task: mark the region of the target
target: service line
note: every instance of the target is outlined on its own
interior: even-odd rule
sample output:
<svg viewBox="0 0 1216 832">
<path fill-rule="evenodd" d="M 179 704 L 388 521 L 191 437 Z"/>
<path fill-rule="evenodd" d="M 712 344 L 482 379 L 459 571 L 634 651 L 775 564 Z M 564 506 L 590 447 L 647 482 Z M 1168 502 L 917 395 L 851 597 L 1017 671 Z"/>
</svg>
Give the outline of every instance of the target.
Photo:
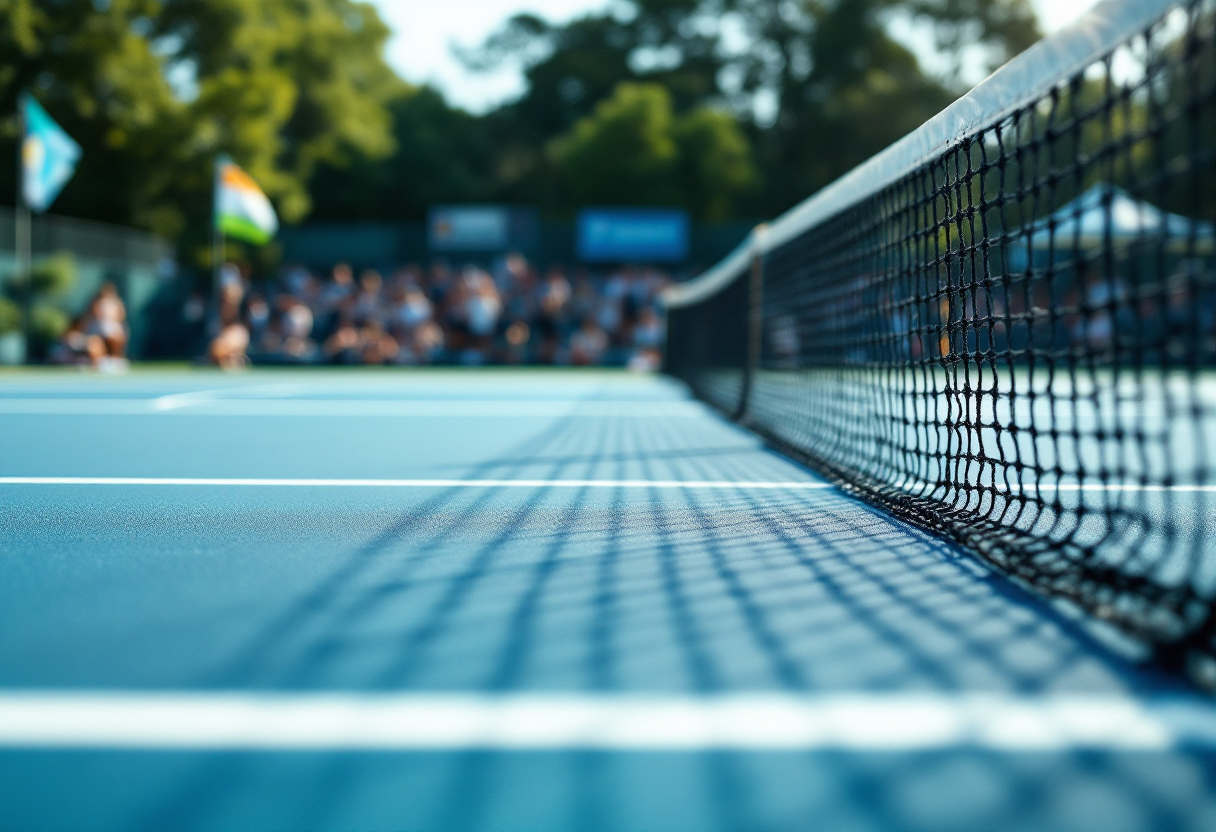
<svg viewBox="0 0 1216 832">
<path fill-rule="evenodd" d="M 320 487 L 403 488 L 642 488 L 745 490 L 818 490 L 835 488 L 831 483 L 810 481 L 728 481 L 601 479 L 350 479 L 310 478 L 197 478 L 165 477 L 44 477 L 0 476 L 0 485 L 186 486 Z"/>
<path fill-rule="evenodd" d="M 439 418 L 501 419 L 506 418 L 703 418 L 707 411 L 704 405 L 690 401 L 655 401 L 479 399 L 302 399 L 286 397 L 255 397 L 220 396 L 209 390 L 195 393 L 174 394 L 154 399 L 106 398 L 0 398 L 0 416 L 52 415 L 57 416 L 262 417 Z"/>
<path fill-rule="evenodd" d="M 906 693 L 675 695 L 520 693 L 514 694 L 416 693 L 406 694 L 324 693 L 82 692 L 0 692 L 0 748 L 419 751 L 460 749 L 670 751 L 728 749 L 751 750 L 836 750 L 879 752 L 977 748 L 1005 751 L 1054 752 L 1078 750 L 1160 751 L 1184 748 L 1216 749 L 1216 704 L 1198 697 L 1137 698 L 1122 694 L 1010 695 L 994 694 Z"/>
</svg>

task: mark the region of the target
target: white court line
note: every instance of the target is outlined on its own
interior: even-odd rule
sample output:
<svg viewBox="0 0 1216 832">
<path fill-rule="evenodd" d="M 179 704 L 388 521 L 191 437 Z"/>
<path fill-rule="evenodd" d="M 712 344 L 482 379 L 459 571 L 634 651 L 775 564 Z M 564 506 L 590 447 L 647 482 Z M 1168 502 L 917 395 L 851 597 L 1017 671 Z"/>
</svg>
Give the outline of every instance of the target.
<svg viewBox="0 0 1216 832">
<path fill-rule="evenodd" d="M 494 488 L 658 488 L 741 490 L 814 490 L 835 488 L 831 483 L 799 481 L 692 481 L 670 480 L 580 479 L 338 479 L 316 478 L 179 478 L 157 477 L 38 477 L 0 476 L 0 485 L 35 485 L 210 486 L 313 487 L 427 488 L 443 487 Z"/>
<path fill-rule="evenodd" d="M 405 418 L 465 417 L 480 418 L 612 417 L 617 418 L 703 417 L 706 412 L 704 405 L 689 401 L 650 402 L 565 400 L 439 400 L 244 398 L 233 396 L 224 397 L 189 393 L 152 399 L 102 398 L 0 398 L 0 415 L 155 416 L 165 417 L 200 416 L 281 417 L 382 417 Z"/>
<path fill-rule="evenodd" d="M 257 393 L 263 396 L 278 398 L 295 395 L 301 392 L 307 392 L 310 388 L 306 385 L 295 383 L 282 383 L 280 384 L 248 385 L 193 391 L 166 395 L 150 400 L 151 409 L 158 411 L 167 411 L 234 397 L 239 399 L 246 398 L 249 393 Z M 253 395 L 254 399 L 261 397 Z"/>
<path fill-rule="evenodd" d="M 286 694 L 9 691 L 0 694 L 0 748 L 78 748 L 413 751 L 467 749 L 536 750 L 583 749 L 661 751 L 723 749 L 893 751 L 976 748 L 1004 751 L 1158 751 L 1187 748 L 1216 749 L 1216 704 L 1196 697 L 1135 698 L 1125 695 L 876 694 L 667 696 L 618 694 Z"/>
<path fill-rule="evenodd" d="M 114 485 L 315 487 L 375 487 L 408 488 L 457 487 L 484 488 L 580 488 L 585 487 L 636 488 L 733 489 L 768 490 L 784 489 L 803 490 L 833 489 L 834 483 L 798 481 L 693 481 L 671 480 L 579 479 L 364 479 L 340 478 L 234 478 L 11 476 L 0 476 L 0 485 Z M 1082 486 L 1063 484 L 1056 486 L 1044 486 L 1041 490 L 1075 491 L 1216 492 L 1216 485 L 1180 485 L 1166 486 L 1127 484 L 1087 484 Z M 1006 493 L 1019 493 L 1015 490 L 987 486 Z M 1032 491 L 1029 487 L 1020 493 Z"/>
</svg>

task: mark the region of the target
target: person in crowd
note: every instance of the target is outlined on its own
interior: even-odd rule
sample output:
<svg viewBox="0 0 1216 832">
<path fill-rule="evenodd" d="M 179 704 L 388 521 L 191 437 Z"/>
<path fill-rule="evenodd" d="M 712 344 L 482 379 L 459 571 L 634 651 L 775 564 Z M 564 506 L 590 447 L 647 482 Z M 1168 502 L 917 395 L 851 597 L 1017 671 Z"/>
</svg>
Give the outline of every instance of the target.
<svg viewBox="0 0 1216 832">
<path fill-rule="evenodd" d="M 87 335 L 89 326 L 88 313 L 87 311 L 75 319 L 61 337 L 59 341 L 48 353 L 48 360 L 54 364 L 77 365 L 97 365 L 105 356 L 105 345 L 100 337 Z"/>
<path fill-rule="evenodd" d="M 352 269 L 348 263 L 338 263 L 333 268 L 329 279 L 321 289 L 319 308 L 315 310 L 321 322 L 319 336 L 323 338 L 333 334 L 340 325 L 341 317 L 340 309 L 354 296 L 355 290 Z"/>
<path fill-rule="evenodd" d="M 573 333 L 570 339 L 570 346 L 571 362 L 577 366 L 599 365 L 609 345 L 609 337 L 593 316 L 589 316 L 584 319 L 580 328 Z"/>
<path fill-rule="evenodd" d="M 240 279 L 239 272 L 234 268 L 230 270 L 226 268 L 221 274 L 221 279 L 218 291 L 218 303 L 210 327 L 213 335 L 217 335 L 224 326 L 241 319 L 241 309 L 245 294 L 245 285 Z"/>
<path fill-rule="evenodd" d="M 51 348 L 48 358 L 52 363 L 67 364 L 90 364 L 95 367 L 109 369 L 119 368 L 126 365 L 126 349 L 128 341 L 125 306 L 114 284 L 106 281 L 98 290 L 83 313 L 74 320 L 55 346 Z"/>
<path fill-rule="evenodd" d="M 250 345 L 250 333 L 243 307 L 247 282 L 239 267 L 230 263 L 221 268 L 215 313 L 209 327 L 211 334 L 206 357 L 214 364 L 224 369 L 237 369 L 247 366 L 249 362 L 247 353 Z"/>
<path fill-rule="evenodd" d="M 538 356 L 541 363 L 551 364 L 558 363 L 562 356 L 561 343 L 566 333 L 566 325 L 572 293 L 572 288 L 561 269 L 554 268 L 549 270 L 540 288 L 539 313 L 536 322 L 536 328 L 539 339 Z"/>
<path fill-rule="evenodd" d="M 394 270 L 390 281 L 392 285 L 397 288 L 404 288 L 412 286 L 421 287 L 426 285 L 426 280 L 419 266 L 411 263 Z"/>
<path fill-rule="evenodd" d="M 249 329 L 230 308 L 222 311 L 218 332 L 210 342 L 208 356 L 215 365 L 227 370 L 239 369 L 249 365 L 247 353 L 250 343 Z"/>
<path fill-rule="evenodd" d="M 278 281 L 261 284 L 252 292 L 248 275 L 233 266 L 224 268 L 214 313 L 208 358 L 222 366 L 243 366 L 251 348 L 255 360 L 276 363 L 404 364 L 504 362 L 591 365 L 608 363 L 646 369 L 658 367 L 664 326 L 655 304 L 668 278 L 656 269 L 624 268 L 605 273 L 578 272 L 573 285 L 561 268 L 550 268 L 542 279 L 524 257 L 514 254 L 497 259 L 488 270 L 468 264 L 455 271 L 440 260 L 425 271 L 414 263 L 395 269 L 387 282 L 374 269 L 363 269 L 356 284 L 350 264 L 337 263 L 323 284 L 305 266 L 286 267 Z"/>
<path fill-rule="evenodd" d="M 116 286 L 110 282 L 106 282 L 100 288 L 90 304 L 88 313 L 90 317 L 89 334 L 99 337 L 104 343 L 107 357 L 125 359 L 128 336 L 125 306 L 118 293 Z"/>
<path fill-rule="evenodd" d="M 317 345 L 311 338 L 314 322 L 313 313 L 307 305 L 292 295 L 285 295 L 280 298 L 280 310 L 281 331 L 283 336 L 282 349 L 284 354 L 294 360 L 303 361 L 311 360 L 317 350 Z"/>
<path fill-rule="evenodd" d="M 291 292 L 307 306 L 312 313 L 315 320 L 324 313 L 324 305 L 323 286 L 316 276 L 310 272 L 306 272 L 300 288 L 298 292 Z"/>
<path fill-rule="evenodd" d="M 359 363 L 362 358 L 362 339 L 359 329 L 355 326 L 352 316 L 348 313 L 342 315 L 336 329 L 323 344 L 322 351 L 326 359 L 332 363 L 345 364 Z"/>
<path fill-rule="evenodd" d="M 348 296 L 354 293 L 353 271 L 348 263 L 343 262 L 335 265 L 331 272 L 331 279 L 325 290 L 325 297 L 328 304 L 337 307 Z"/>
<path fill-rule="evenodd" d="M 467 363 L 481 363 L 485 361 L 490 352 L 492 338 L 497 331 L 498 321 L 502 311 L 501 297 L 498 288 L 489 274 L 479 269 L 471 268 L 465 270 L 464 278 L 465 284 L 464 310 L 463 317 L 467 327 L 469 338 L 467 346 L 468 354 Z"/>
<path fill-rule="evenodd" d="M 281 281 L 284 287 L 287 292 L 296 296 L 301 296 L 304 294 L 306 285 L 313 277 L 307 268 L 301 265 L 295 264 L 286 268 Z"/>
<path fill-rule="evenodd" d="M 377 365 L 393 362 L 397 357 L 400 350 L 398 342 L 390 334 L 386 333 L 378 320 L 373 319 L 368 321 L 359 332 L 359 341 L 362 363 L 368 365 Z"/>
<path fill-rule="evenodd" d="M 271 321 L 271 312 L 270 307 L 262 293 L 252 293 L 246 303 L 246 318 L 252 344 L 261 342 L 266 333 Z"/>
<path fill-rule="evenodd" d="M 390 319 L 406 333 L 411 332 L 423 323 L 432 319 L 433 315 L 433 305 L 419 286 L 411 283 L 402 288 L 396 290 L 392 307 L 390 313 Z"/>
<path fill-rule="evenodd" d="M 427 283 L 428 290 L 431 301 L 438 308 L 443 307 L 446 302 L 448 293 L 454 281 L 452 272 L 445 261 L 435 261 L 430 268 Z"/>
<path fill-rule="evenodd" d="M 639 311 L 636 322 L 632 331 L 632 343 L 634 347 L 641 349 L 660 350 L 663 344 L 665 333 L 662 320 L 653 306 L 646 306 Z"/>
<path fill-rule="evenodd" d="M 355 298 L 354 314 L 357 321 L 367 323 L 375 321 L 383 326 L 383 314 L 385 310 L 385 304 L 382 296 L 383 280 L 379 272 L 372 269 L 364 269 L 360 275 L 359 288 Z"/>
<path fill-rule="evenodd" d="M 506 344 L 506 350 L 504 356 L 505 363 L 512 364 L 522 364 L 528 362 L 528 348 L 531 335 L 531 327 L 523 320 L 514 320 L 507 327 L 504 333 Z"/>
<path fill-rule="evenodd" d="M 576 274 L 569 304 L 570 316 L 576 321 L 582 321 L 589 316 L 595 315 L 600 304 L 601 295 L 596 286 L 584 270 Z"/>
<path fill-rule="evenodd" d="M 422 322 L 414 331 L 411 341 L 411 352 L 415 363 L 427 364 L 434 363 L 443 354 L 446 344 L 445 335 L 439 324 L 432 320 Z"/>
<path fill-rule="evenodd" d="M 212 340 L 209 350 L 209 356 L 212 362 L 223 369 L 229 370 L 240 369 L 248 365 L 247 351 L 249 346 L 249 332 L 241 322 L 231 322 L 222 326 L 218 335 Z"/>
<path fill-rule="evenodd" d="M 635 351 L 630 355 L 627 365 L 630 369 L 641 371 L 654 371 L 660 368 L 662 351 L 665 335 L 663 322 L 653 306 L 643 306 L 638 313 L 629 338 Z"/>
</svg>

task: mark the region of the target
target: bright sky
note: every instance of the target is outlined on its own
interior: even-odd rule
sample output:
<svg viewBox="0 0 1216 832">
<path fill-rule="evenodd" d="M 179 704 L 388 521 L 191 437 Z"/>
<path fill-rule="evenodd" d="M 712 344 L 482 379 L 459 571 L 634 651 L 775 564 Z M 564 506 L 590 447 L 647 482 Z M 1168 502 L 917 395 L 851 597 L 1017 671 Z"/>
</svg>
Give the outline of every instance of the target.
<svg viewBox="0 0 1216 832">
<path fill-rule="evenodd" d="M 479 112 L 522 92 L 524 83 L 517 69 L 510 68 L 487 74 L 466 71 L 452 53 L 451 45 L 471 46 L 478 44 L 513 14 L 530 11 L 552 21 L 566 20 L 606 6 L 606 0 L 370 0 L 395 33 L 388 48 L 388 60 L 404 78 L 414 82 L 429 82 L 442 89 L 453 102 Z M 1053 31 L 1066 24 L 1094 5 L 1097 0 L 1032 0 L 1047 31 Z"/>
</svg>

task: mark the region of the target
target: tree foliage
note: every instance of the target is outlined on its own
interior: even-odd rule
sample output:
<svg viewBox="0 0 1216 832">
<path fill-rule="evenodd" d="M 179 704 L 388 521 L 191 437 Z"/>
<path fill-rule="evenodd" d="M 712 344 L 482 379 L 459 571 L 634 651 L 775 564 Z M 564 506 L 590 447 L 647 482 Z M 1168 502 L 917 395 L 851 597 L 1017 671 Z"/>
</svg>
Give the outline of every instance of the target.
<svg viewBox="0 0 1216 832">
<path fill-rule="evenodd" d="M 7 115 L 3 122 L 3 158 L 12 159 L 17 126 L 15 116 L 18 92 L 27 88 L 85 149 L 77 173 L 56 204 L 57 211 L 147 227 L 162 233 L 177 234 L 184 222 L 175 206 L 177 179 L 190 134 L 186 106 L 174 96 L 149 33 L 159 6 L 151 0 L 113 0 L 108 5 L 87 0 L 0 0 L 0 111 Z M 13 165 L 0 165 L 0 187 L 10 200 L 16 185 Z"/>
<path fill-rule="evenodd" d="M 387 156 L 393 148 L 385 102 L 404 86 L 382 60 L 382 46 L 390 33 L 369 4 L 343 0 L 0 0 L 0 108 L 12 114 L 18 92 L 28 88 L 83 147 L 81 166 L 56 205 L 56 211 L 143 227 L 174 238 L 190 228 L 196 240 L 204 236 L 209 217 L 214 156 L 225 152 L 247 169 L 272 197 L 285 221 L 298 221 L 310 211 L 309 181 L 318 164 Z M 16 124 L 9 118 L 5 136 L 11 153 Z M 12 174 L 0 186 L 13 187 Z"/>
<path fill-rule="evenodd" d="M 537 204 L 549 214 L 568 214 L 585 202 L 686 205 L 698 218 L 772 215 L 798 201 L 925 121 L 961 92 L 969 66 L 998 64 L 1027 46 L 1039 33 L 1027 0 L 620 0 L 603 11 L 559 24 L 520 14 L 464 58 L 472 67 L 521 66 L 527 85 L 523 96 L 479 117 L 450 106 L 435 90 L 410 86 L 393 75 L 382 58 L 388 31 L 371 6 L 355 0 L 0 0 L 0 110 L 12 114 L 19 90 L 29 89 L 85 149 L 79 170 L 55 206 L 55 211 L 148 228 L 203 252 L 209 216 L 213 157 L 226 152 L 253 175 L 271 196 L 283 219 L 417 219 L 438 202 L 495 201 Z M 13 152 L 15 122 L 0 120 L 0 154 Z M 0 188 L 13 192 L 11 166 L 0 165 Z M 896 33 L 920 31 L 917 44 Z"/>
<path fill-rule="evenodd" d="M 545 142 L 571 128 L 622 82 L 660 83 L 670 92 L 676 115 L 709 104 L 730 109 L 749 130 L 766 183 L 760 210 L 768 215 L 783 210 L 927 120 L 961 92 L 964 54 L 995 66 L 1025 48 L 1039 35 L 1028 0 L 634 0 L 562 25 L 552 25 L 526 14 L 512 19 L 476 53 L 465 57 L 473 67 L 497 66 L 511 60 L 524 65 L 527 93 L 495 115 L 513 126 L 519 141 Z M 941 67 L 929 72 L 918 54 L 892 34 L 895 21 L 927 27 Z M 530 193 L 545 193 L 534 181 L 544 177 L 543 159 L 533 156 L 530 164 L 517 166 L 519 180 Z"/>
<path fill-rule="evenodd" d="M 699 218 L 719 220 L 730 215 L 733 200 L 751 186 L 755 179 L 749 143 L 736 121 L 726 113 L 701 106 L 681 116 L 673 115 L 671 94 L 661 84 L 621 82 L 610 97 L 598 104 L 593 114 L 577 121 L 569 132 L 552 142 L 551 151 L 575 204 L 660 205 L 682 205 Z"/>
<path fill-rule="evenodd" d="M 773 0 L 733 0 L 732 5 L 746 25 L 752 47 L 735 59 L 741 95 L 767 96 L 775 109 L 771 124 L 761 131 L 762 166 L 767 170 L 782 170 L 785 175 L 770 178 L 767 201 L 773 210 L 782 210 L 826 184 L 928 120 L 962 92 L 959 57 L 966 42 L 983 51 L 989 69 L 1029 46 L 1039 34 L 1028 0 L 810 0 L 794 4 Z M 891 34 L 893 18 L 929 25 L 947 63 L 945 72 L 928 73 L 917 53 Z"/>
<path fill-rule="evenodd" d="M 484 120 L 448 105 L 440 93 L 431 87 L 405 88 L 387 105 L 392 120 L 391 135 L 397 150 L 387 159 L 356 157 L 348 162 L 321 163 L 309 186 L 315 207 L 309 217 L 320 220 L 364 220 L 424 219 L 429 206 L 439 203 L 479 202 L 496 199 L 493 174 L 495 155 Z"/>
<path fill-rule="evenodd" d="M 390 33 L 371 6 L 346 0 L 175 0 L 164 4 L 155 26 L 168 63 L 194 75 L 195 99 L 190 103 L 195 145 L 206 157 L 224 151 L 240 162 L 276 201 L 280 212 L 288 222 L 299 220 L 309 212 L 308 180 L 319 163 L 343 164 L 355 156 L 386 157 L 393 149 L 385 103 L 402 85 L 382 59 L 382 48 Z"/>
</svg>

